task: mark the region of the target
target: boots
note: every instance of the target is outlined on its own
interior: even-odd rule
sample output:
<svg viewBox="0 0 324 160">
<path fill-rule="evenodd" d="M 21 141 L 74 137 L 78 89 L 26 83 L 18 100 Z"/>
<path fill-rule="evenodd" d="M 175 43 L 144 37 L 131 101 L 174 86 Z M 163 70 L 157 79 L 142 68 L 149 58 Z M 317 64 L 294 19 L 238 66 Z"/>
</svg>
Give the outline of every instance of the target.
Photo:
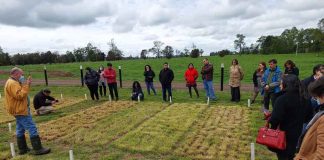
<svg viewBox="0 0 324 160">
<path fill-rule="evenodd" d="M 37 134 L 37 136 L 30 138 L 32 146 L 34 150 L 34 153 L 32 154 L 36 155 L 40 155 L 47 154 L 51 151 L 50 148 L 43 148 L 41 142 L 40 138 Z"/>
<path fill-rule="evenodd" d="M 25 154 L 30 151 L 30 150 L 27 145 L 26 141 L 25 136 L 21 137 L 17 137 L 17 143 L 19 151 L 19 155 L 21 155 Z"/>
</svg>

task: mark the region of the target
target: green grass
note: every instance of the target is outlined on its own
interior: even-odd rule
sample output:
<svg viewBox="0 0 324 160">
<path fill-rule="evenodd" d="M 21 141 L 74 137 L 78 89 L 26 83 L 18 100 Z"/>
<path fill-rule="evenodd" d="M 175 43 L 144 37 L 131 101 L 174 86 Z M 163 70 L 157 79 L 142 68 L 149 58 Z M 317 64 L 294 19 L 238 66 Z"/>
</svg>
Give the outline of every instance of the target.
<svg viewBox="0 0 324 160">
<path fill-rule="evenodd" d="M 19 156 L 15 159 L 68 159 L 68 149 L 73 148 L 76 159 L 164 159 L 168 160 L 185 159 L 214 159 L 200 153 L 209 145 L 211 145 L 210 149 L 205 152 L 213 156 L 218 155 L 216 159 L 224 159 L 228 157 L 239 159 L 246 159 L 249 155 L 248 151 L 250 143 L 255 141 L 258 128 L 263 125 L 262 115 L 259 111 L 260 107 L 258 103 L 254 104 L 251 108 L 247 108 L 247 101 L 251 93 L 247 92 L 242 92 L 242 99 L 240 103 L 233 103 L 229 102 L 230 93 L 226 91 L 223 92 L 215 91 L 220 100 L 212 103 L 210 107 L 207 107 L 204 96 L 204 91 L 200 90 L 201 98 L 190 98 L 186 90 L 174 90 L 173 96 L 174 105 L 171 106 L 167 103 L 162 103 L 161 91 L 159 89 L 157 96 L 152 96 L 145 95 L 145 102 L 137 103 L 132 107 L 118 109 L 100 118 L 95 122 L 90 121 L 86 123 L 90 128 L 80 126 L 76 128 L 70 127 L 74 130 L 66 135 L 56 139 L 43 141 L 43 145 L 52 148 L 52 153 L 44 156 L 33 156 L 31 155 Z M 54 123 L 60 123 L 63 125 L 68 125 L 65 120 L 74 115 L 82 113 L 99 105 L 104 105 L 108 98 L 104 98 L 98 102 L 94 102 L 90 100 L 85 101 L 59 109 L 53 114 L 45 116 L 37 116 L 33 117 L 40 130 L 45 129 L 44 125 L 50 127 Z M 8 133 L 7 124 L 0 124 L 0 159 L 8 158 L 10 155 L 9 142 L 15 142 L 14 136 Z M 58 97 L 62 91 L 66 97 L 79 98 L 84 98 L 84 93 L 89 93 L 86 87 L 50 87 L 54 96 Z M 184 152 L 187 143 L 196 136 L 202 138 L 201 144 L 202 148 L 196 149 L 197 153 L 188 154 Z M 256 144 L 256 159 L 274 159 L 275 155 L 262 146 Z M 130 89 L 119 89 L 120 96 L 122 101 L 126 101 L 130 99 Z M 43 86 L 33 86 L 31 96 L 40 90 Z M 151 144 L 143 141 L 150 139 Z M 234 145 L 225 145 L 232 141 Z M 196 145 L 189 145 L 192 149 Z M 228 134 L 235 131 L 233 135 Z M 228 147 L 233 149 L 228 151 Z M 233 156 L 236 153 L 240 155 Z M 239 129 L 243 129 L 241 133 Z M 95 112 L 92 114 L 99 114 Z"/>
<path fill-rule="evenodd" d="M 220 81 L 220 67 L 221 63 L 225 63 L 225 83 L 227 83 L 228 77 L 228 70 L 231 63 L 232 59 L 237 58 L 245 73 L 244 83 L 251 83 L 253 73 L 257 67 L 259 62 L 262 61 L 268 62 L 271 58 L 276 58 L 281 69 L 283 69 L 283 65 L 286 60 L 290 59 L 294 61 L 300 70 L 300 78 L 302 79 L 312 74 L 312 67 L 317 64 L 324 62 L 324 53 L 320 53 L 319 56 L 310 53 L 306 54 L 301 54 L 297 55 L 291 54 L 283 54 L 261 55 L 233 55 L 222 57 L 217 56 L 207 57 L 214 66 L 215 83 Z M 167 59 L 127 60 L 113 61 L 112 64 L 118 70 L 118 66 L 122 66 L 122 72 L 123 80 L 128 81 L 138 80 L 143 82 L 144 78 L 143 75 L 144 65 L 150 64 L 157 75 L 162 68 L 164 62 L 168 62 L 175 73 L 175 82 L 184 82 L 183 75 L 189 63 L 193 63 L 199 72 L 202 66 L 202 59 L 205 57 L 193 58 L 186 57 L 188 58 L 173 58 L 169 60 Z M 103 61 L 101 62 L 81 62 L 62 64 L 47 64 L 46 66 L 48 74 L 48 78 L 53 80 L 56 79 L 80 79 L 80 64 L 84 68 L 89 66 L 97 70 L 101 64 L 106 67 L 107 61 Z M 44 79 L 43 72 L 44 63 L 39 65 L 30 65 L 20 66 L 24 70 L 26 74 L 31 73 L 34 79 Z M 0 66 L 0 71 L 9 71 L 12 66 Z M 57 71 L 72 74 L 66 77 L 53 72 Z M 8 75 L 4 74 L 0 74 L 0 80 L 7 79 Z M 159 81 L 156 76 L 155 81 Z M 202 81 L 200 77 L 198 81 Z"/>
</svg>

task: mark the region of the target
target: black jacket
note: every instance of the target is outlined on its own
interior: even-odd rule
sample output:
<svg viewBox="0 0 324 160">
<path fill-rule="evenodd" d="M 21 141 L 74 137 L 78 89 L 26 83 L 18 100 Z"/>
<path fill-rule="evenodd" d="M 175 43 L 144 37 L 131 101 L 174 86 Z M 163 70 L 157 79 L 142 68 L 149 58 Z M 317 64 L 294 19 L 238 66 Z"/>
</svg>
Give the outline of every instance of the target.
<svg viewBox="0 0 324 160">
<path fill-rule="evenodd" d="M 285 68 L 285 70 L 284 74 L 293 74 L 297 76 L 298 78 L 299 74 L 299 69 L 296 67 L 293 68 L 289 70 L 288 68 Z"/>
<path fill-rule="evenodd" d="M 166 69 L 162 69 L 160 72 L 159 76 L 159 80 L 162 85 L 170 85 L 172 82 L 174 78 L 174 74 L 172 70 L 168 68 Z"/>
<path fill-rule="evenodd" d="M 133 88 L 132 90 L 133 94 L 132 92 L 132 98 L 131 96 L 132 100 L 138 100 L 138 96 L 140 95 L 140 100 L 144 100 L 144 94 L 142 90 L 143 89 L 139 87 L 137 88 Z"/>
<path fill-rule="evenodd" d="M 151 71 L 144 71 L 145 81 L 146 82 L 153 82 L 153 80 L 155 76 L 155 74 L 153 70 L 149 70 Z"/>
<path fill-rule="evenodd" d="M 272 129 L 276 129 L 279 125 L 280 130 L 286 131 L 286 149 L 281 151 L 282 150 L 276 150 L 270 149 L 277 153 L 283 155 L 292 155 L 296 152 L 296 148 L 299 136 L 301 135 L 304 121 L 305 122 L 312 118 L 312 109 L 309 103 L 309 101 L 305 100 L 301 100 L 298 92 L 286 92 L 276 100 L 270 121 L 271 127 Z"/>
<path fill-rule="evenodd" d="M 84 80 L 86 85 L 98 85 L 98 80 L 99 82 L 100 77 L 99 73 L 93 70 L 90 70 L 90 72 L 86 72 L 85 77 L 84 75 Z"/>
<path fill-rule="evenodd" d="M 53 104 L 49 102 L 56 100 L 53 97 L 44 95 L 43 92 L 44 91 L 41 91 L 35 95 L 33 101 L 34 107 L 36 110 L 43 106 L 49 106 Z"/>
<path fill-rule="evenodd" d="M 310 94 L 308 92 L 308 88 L 309 84 L 315 81 L 314 77 L 312 74 L 310 77 L 306 78 L 303 80 L 301 82 L 303 89 L 304 92 L 309 99 L 311 98 Z"/>
<path fill-rule="evenodd" d="M 256 70 L 253 74 L 253 81 L 254 87 L 258 87 L 257 74 L 258 71 Z"/>
</svg>

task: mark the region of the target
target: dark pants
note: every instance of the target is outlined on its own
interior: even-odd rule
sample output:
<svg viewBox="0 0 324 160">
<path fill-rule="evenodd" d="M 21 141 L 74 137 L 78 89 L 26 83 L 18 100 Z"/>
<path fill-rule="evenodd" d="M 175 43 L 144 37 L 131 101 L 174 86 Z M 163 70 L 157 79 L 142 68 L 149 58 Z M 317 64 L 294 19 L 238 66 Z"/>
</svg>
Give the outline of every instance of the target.
<svg viewBox="0 0 324 160">
<path fill-rule="evenodd" d="M 96 85 L 87 85 L 88 88 L 90 92 L 90 97 L 91 95 L 92 100 L 94 100 L 94 95 L 98 101 L 99 100 L 98 89 L 98 84 Z"/>
<path fill-rule="evenodd" d="M 102 95 L 106 96 L 106 86 L 103 81 L 102 83 L 99 87 L 99 91 L 101 98 L 102 96 Z"/>
<path fill-rule="evenodd" d="M 239 102 L 240 100 L 240 87 L 231 87 L 231 101 Z"/>
<path fill-rule="evenodd" d="M 153 82 L 145 82 L 146 84 L 148 95 L 150 95 L 150 90 L 151 88 L 154 94 L 155 96 L 156 94 L 156 92 L 154 87 Z"/>
<path fill-rule="evenodd" d="M 291 156 L 278 154 L 277 155 L 278 160 L 293 160 L 294 156 L 295 155 L 289 155 Z"/>
<path fill-rule="evenodd" d="M 199 95 L 198 91 L 197 86 L 187 86 L 189 90 L 189 94 L 191 98 L 192 97 L 192 93 L 191 88 L 194 88 L 195 92 L 197 97 L 199 97 Z"/>
<path fill-rule="evenodd" d="M 272 107 L 273 110 L 274 106 L 274 105 L 277 98 L 279 97 L 280 93 L 266 92 L 264 94 L 264 108 L 268 110 L 269 110 L 270 99 L 271 99 Z"/>
<path fill-rule="evenodd" d="M 110 95 L 113 101 L 114 97 L 116 97 L 116 100 L 118 100 L 118 97 L 117 84 L 116 82 L 112 83 L 108 83 L 108 84 Z M 114 95 L 115 93 L 115 96 Z"/>
<path fill-rule="evenodd" d="M 171 97 L 172 97 L 171 84 L 162 84 L 162 90 L 163 100 L 166 101 L 167 101 L 166 91 L 168 91 L 168 98 Z"/>
</svg>

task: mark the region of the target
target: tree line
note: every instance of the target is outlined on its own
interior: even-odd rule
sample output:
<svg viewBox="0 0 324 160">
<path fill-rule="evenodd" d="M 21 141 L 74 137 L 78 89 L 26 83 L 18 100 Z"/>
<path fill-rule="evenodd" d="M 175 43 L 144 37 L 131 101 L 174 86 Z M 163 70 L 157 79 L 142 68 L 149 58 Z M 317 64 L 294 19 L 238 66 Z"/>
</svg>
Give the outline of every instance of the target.
<svg viewBox="0 0 324 160">
<path fill-rule="evenodd" d="M 153 46 L 148 49 L 143 49 L 137 56 L 133 57 L 132 55 L 125 57 L 122 51 L 117 46 L 113 38 L 107 43 L 110 49 L 105 53 L 95 46 L 89 43 L 84 47 L 77 48 L 72 51 L 68 51 L 64 54 L 60 54 L 56 51 L 38 52 L 23 54 L 19 53 L 12 55 L 4 52 L 0 45 L 0 66 L 11 65 L 42 64 L 79 62 L 88 61 L 110 61 L 124 59 L 142 59 L 151 58 L 148 56 L 150 52 L 157 58 L 166 57 L 164 58 L 183 57 L 190 57 L 195 58 L 201 56 L 204 52 L 204 50 L 199 48 L 193 43 L 191 47 L 180 50 L 174 49 L 171 45 L 166 45 L 160 41 L 153 41 Z M 272 54 L 295 53 L 319 52 L 324 51 L 324 17 L 318 23 L 318 28 L 297 29 L 295 26 L 290 29 L 286 29 L 279 35 L 274 35 L 260 36 L 256 42 L 249 45 L 245 44 L 245 36 L 242 34 L 237 34 L 234 43 L 234 48 L 238 51 L 231 51 L 228 49 L 212 52 L 210 54 L 211 57 L 216 55 L 223 56 L 230 54 Z"/>
</svg>

